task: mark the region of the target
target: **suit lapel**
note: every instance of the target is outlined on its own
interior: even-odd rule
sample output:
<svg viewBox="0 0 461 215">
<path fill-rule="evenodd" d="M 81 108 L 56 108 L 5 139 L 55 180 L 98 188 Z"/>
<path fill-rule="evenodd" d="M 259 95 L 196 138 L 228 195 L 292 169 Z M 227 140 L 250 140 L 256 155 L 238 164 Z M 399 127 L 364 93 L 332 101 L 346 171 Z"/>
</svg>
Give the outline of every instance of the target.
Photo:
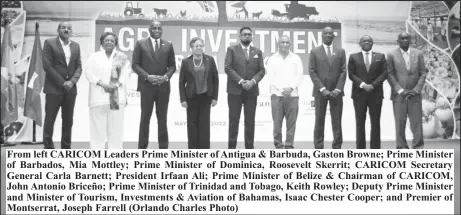
<svg viewBox="0 0 461 215">
<path fill-rule="evenodd" d="M 372 69 L 376 61 L 376 57 L 377 57 L 375 52 L 372 52 L 372 55 L 370 65 L 368 72 L 369 73 L 371 73 L 373 70 Z"/>
<path fill-rule="evenodd" d="M 330 63 L 328 59 L 328 57 L 326 53 L 326 51 L 322 43 L 321 48 L 321 55 L 322 55 L 324 60 L 329 67 L 329 68 L 331 67 Z"/>
<path fill-rule="evenodd" d="M 75 56 L 76 58 L 76 47 L 73 41 L 71 44 L 70 42 L 70 52 L 71 54 L 69 64 L 71 63 L 74 58 Z"/>
<path fill-rule="evenodd" d="M 396 54 L 397 58 L 399 61 L 400 67 L 401 65 L 408 74 L 408 69 L 406 68 L 406 64 L 400 49 L 399 47 L 396 51 L 395 56 Z M 411 55 L 410 57 L 410 62 L 411 60 Z"/>
<path fill-rule="evenodd" d="M 207 58 L 209 57 L 203 56 L 204 60 L 203 58 L 204 62 L 203 62 L 205 66 L 205 77 L 206 77 L 205 81 L 207 81 L 209 72 L 210 64 L 210 60 Z"/>
<path fill-rule="evenodd" d="M 244 63 L 245 62 L 249 61 L 246 59 L 244 51 L 241 44 L 238 44 L 237 47 L 237 49 L 239 53 L 240 56 L 241 54 L 243 61 L 244 59 Z"/>
<path fill-rule="evenodd" d="M 413 49 L 409 48 L 410 50 L 410 72 L 412 69 L 412 67 L 415 61 L 417 60 L 415 55 L 415 51 Z"/>
<path fill-rule="evenodd" d="M 193 73 L 195 70 L 193 55 L 192 54 L 188 60 L 189 69 L 187 70 L 191 71 L 189 72 L 193 74 Z"/>
<path fill-rule="evenodd" d="M 59 35 L 56 39 L 57 46 L 58 48 L 58 53 L 59 51 L 58 55 L 60 56 L 59 58 L 63 63 L 67 67 L 66 57 L 62 46 L 60 40 Z"/>
<path fill-rule="evenodd" d="M 332 56 L 330 57 L 332 57 L 330 66 L 332 66 L 334 63 L 335 62 L 337 53 L 338 53 L 337 50 L 332 47 Z"/>
<path fill-rule="evenodd" d="M 150 38 L 149 36 L 147 39 L 146 47 L 147 45 L 147 51 L 148 49 L 151 56 L 151 57 L 155 62 L 156 60 L 156 58 L 155 53 L 153 48 L 153 44 Z"/>
</svg>

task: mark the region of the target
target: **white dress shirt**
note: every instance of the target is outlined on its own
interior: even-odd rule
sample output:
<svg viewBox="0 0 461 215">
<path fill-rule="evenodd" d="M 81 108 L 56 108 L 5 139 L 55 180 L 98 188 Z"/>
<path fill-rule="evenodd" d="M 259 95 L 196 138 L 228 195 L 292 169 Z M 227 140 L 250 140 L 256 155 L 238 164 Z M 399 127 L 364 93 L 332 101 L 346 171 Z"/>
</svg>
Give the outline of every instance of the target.
<svg viewBox="0 0 461 215">
<path fill-rule="evenodd" d="M 160 49 L 161 49 L 161 43 L 160 39 L 155 39 L 151 37 L 149 37 L 152 43 L 153 48 L 154 52 L 158 50 L 155 50 L 155 46 L 156 40 Z"/>
<path fill-rule="evenodd" d="M 410 49 L 409 47 L 406 53 L 408 54 L 408 61 L 410 61 Z M 405 60 L 405 56 L 404 56 L 405 54 L 405 50 L 404 52 L 401 48 L 400 50 L 402 55 L 404 59 Z M 401 94 L 404 90 L 405 89 L 400 89 L 398 92 L 398 94 Z M 406 60 L 405 62 L 406 64 L 410 62 L 406 62 Z"/>
<path fill-rule="evenodd" d="M 71 42 L 70 39 L 67 45 L 64 44 L 64 43 L 61 39 L 60 37 L 59 40 L 62 46 L 65 56 L 67 66 L 68 66 L 70 61 L 71 55 L 70 46 Z"/>
<path fill-rule="evenodd" d="M 331 56 L 332 58 L 334 54 L 333 47 L 333 43 L 329 46 L 327 46 L 327 45 L 323 43 L 322 45 L 323 45 L 325 52 L 326 56 L 328 56 L 328 47 L 330 48 Z M 323 87 L 319 90 L 321 92 L 325 89 L 327 88 Z M 338 89 L 334 89 L 337 90 L 339 92 L 340 92 L 342 91 Z"/>
<path fill-rule="evenodd" d="M 105 84 L 110 84 L 113 58 L 116 50 L 114 50 L 108 59 L 104 50 L 90 54 L 88 61 L 85 71 L 86 78 L 89 82 L 89 107 L 92 107 L 102 105 L 106 105 L 110 104 L 109 93 L 106 93 L 102 87 L 96 84 L 100 81 Z M 132 71 L 130 63 L 128 61 L 121 70 L 119 79 L 120 87 L 118 88 L 119 98 L 119 104 L 126 104 L 127 99 L 126 96 L 126 83 L 128 82 L 130 75 Z"/>
<path fill-rule="evenodd" d="M 251 45 L 248 45 L 246 48 L 241 42 L 240 44 L 241 46 L 243 51 L 245 52 L 245 48 L 247 49 L 246 53 L 247 52 L 248 59 L 250 56 L 250 49 Z M 244 82 L 244 79 L 242 79 L 238 82 L 239 86 L 243 80 Z M 257 84 L 255 80 L 253 78 L 252 81 L 255 83 L 253 84 Z"/>
<path fill-rule="evenodd" d="M 366 52 L 362 50 L 362 52 L 364 60 L 365 65 L 366 65 L 366 61 L 367 62 L 365 58 L 367 57 L 366 53 L 370 53 L 368 55 L 368 61 L 371 66 L 372 60 L 371 61 L 372 57 L 372 53 L 371 49 L 369 52 Z M 363 88 L 366 83 L 364 82 L 363 81 L 360 85 L 360 88 Z"/>
<path fill-rule="evenodd" d="M 161 49 L 161 44 L 162 46 L 160 38 L 159 39 L 155 39 L 149 36 L 150 40 L 151 40 L 154 52 L 158 51 L 156 50 L 155 49 L 155 44 L 157 41 L 159 49 Z M 170 80 L 169 79 L 168 76 L 164 75 L 165 78 L 166 76 L 166 81 Z M 146 79 L 147 81 L 147 78 Z"/>
<path fill-rule="evenodd" d="M 278 96 L 282 96 L 283 88 L 292 88 L 291 97 L 299 97 L 298 88 L 301 84 L 303 80 L 303 65 L 301 60 L 299 56 L 295 54 L 290 51 L 285 58 L 278 52 L 275 53 L 268 59 L 266 67 L 266 72 L 269 77 L 270 89 L 270 93 Z"/>
</svg>

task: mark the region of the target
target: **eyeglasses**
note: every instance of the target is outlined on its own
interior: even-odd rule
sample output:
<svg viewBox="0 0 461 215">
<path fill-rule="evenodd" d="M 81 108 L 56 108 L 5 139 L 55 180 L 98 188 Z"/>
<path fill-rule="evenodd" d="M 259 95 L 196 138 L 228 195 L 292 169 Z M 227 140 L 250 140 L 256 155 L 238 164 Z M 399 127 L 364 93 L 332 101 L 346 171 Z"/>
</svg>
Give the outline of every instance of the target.
<svg viewBox="0 0 461 215">
<path fill-rule="evenodd" d="M 244 36 L 248 36 L 251 37 L 252 35 L 252 33 L 244 33 L 240 35 Z"/>
<path fill-rule="evenodd" d="M 104 43 L 110 43 L 108 42 L 115 43 L 115 40 L 111 39 L 106 39 L 102 41 L 106 42 Z"/>
<path fill-rule="evenodd" d="M 68 29 L 66 30 L 72 30 L 72 27 L 68 26 L 70 27 L 62 26 L 61 25 L 60 29 L 64 30 Z"/>
<path fill-rule="evenodd" d="M 192 46 L 192 48 L 203 48 L 205 46 L 203 45 L 194 45 L 196 46 Z"/>
</svg>

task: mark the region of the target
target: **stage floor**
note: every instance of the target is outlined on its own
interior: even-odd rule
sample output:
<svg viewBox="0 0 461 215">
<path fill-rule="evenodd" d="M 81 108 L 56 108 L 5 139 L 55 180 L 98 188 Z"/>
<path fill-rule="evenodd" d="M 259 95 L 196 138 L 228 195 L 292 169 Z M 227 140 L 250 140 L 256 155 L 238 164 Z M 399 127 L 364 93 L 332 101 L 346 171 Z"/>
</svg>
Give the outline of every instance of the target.
<svg viewBox="0 0 461 215">
<path fill-rule="evenodd" d="M 425 149 L 454 149 L 455 153 L 455 207 L 455 214 L 460 214 L 460 170 L 460 144 L 459 140 L 425 140 Z M 5 214 L 5 201 L 6 197 L 5 192 L 6 186 L 5 182 L 6 172 L 5 166 L 6 156 L 6 149 L 43 149 L 43 144 L 35 145 L 25 145 L 19 144 L 12 146 L 1 146 L 1 181 L 0 185 L 2 190 L 0 198 L 2 201 L 1 203 L 0 214 Z M 312 142 L 295 142 L 294 147 L 297 149 L 314 149 L 314 146 Z M 255 142 L 255 149 L 273 149 L 274 147 L 272 142 Z M 170 149 L 187 149 L 187 142 L 170 142 Z M 86 149 L 90 146 L 88 142 L 75 142 L 71 144 L 73 149 Z M 227 149 L 227 142 L 214 142 L 210 144 L 212 149 Z M 395 149 L 395 142 L 391 141 L 382 141 L 382 149 Z M 128 142 L 124 143 L 124 149 L 137 149 L 137 142 Z M 348 141 L 343 143 L 343 149 L 355 149 L 355 142 Z M 155 142 L 150 142 L 148 149 L 158 149 L 158 144 Z M 239 142 L 237 146 L 238 149 L 244 149 L 244 142 Z M 325 141 L 325 148 L 331 148 L 331 141 Z M 55 147 L 60 148 L 60 142 L 55 142 Z M 410 139 L 407 143 L 411 143 Z M 369 147 L 368 143 L 367 147 Z"/>
</svg>

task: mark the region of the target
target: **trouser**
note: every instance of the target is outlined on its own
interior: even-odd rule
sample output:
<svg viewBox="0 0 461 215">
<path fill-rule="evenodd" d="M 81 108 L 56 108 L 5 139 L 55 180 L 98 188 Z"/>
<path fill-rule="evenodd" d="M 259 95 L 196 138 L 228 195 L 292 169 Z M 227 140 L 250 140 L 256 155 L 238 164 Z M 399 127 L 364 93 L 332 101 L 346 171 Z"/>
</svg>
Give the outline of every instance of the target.
<svg viewBox="0 0 461 215">
<path fill-rule="evenodd" d="M 409 147 L 406 140 L 405 129 L 406 128 L 407 116 L 409 117 L 411 130 L 413 134 L 412 149 L 420 149 L 424 148 L 423 130 L 422 121 L 422 103 L 421 99 L 414 99 L 399 101 L 393 101 L 393 108 L 395 120 L 396 136 L 396 149 L 408 149 Z"/>
<path fill-rule="evenodd" d="M 106 139 L 107 141 L 107 149 L 123 149 L 123 135 L 124 121 L 125 105 L 119 105 L 119 110 L 111 110 L 109 105 L 102 105 L 94 107 L 90 107 L 90 149 L 106 149 Z"/>
<path fill-rule="evenodd" d="M 315 117 L 314 140 L 314 145 L 316 149 L 324 149 L 324 134 L 325 118 L 328 101 L 330 104 L 330 110 L 332 127 L 334 140 L 333 139 L 332 148 L 335 149 L 341 149 L 343 141 L 342 132 L 342 124 L 341 124 L 343 104 L 343 99 L 341 95 L 336 98 L 327 98 L 319 96 L 315 98 Z"/>
<path fill-rule="evenodd" d="M 43 130 L 43 143 L 45 149 L 55 149 L 54 144 L 52 139 L 54 131 L 54 126 L 56 118 L 60 108 L 61 108 L 62 125 L 61 144 L 61 149 L 71 149 L 71 142 L 73 119 L 75 102 L 76 98 L 76 94 L 67 93 L 63 95 L 50 94 L 46 94 L 45 109 L 45 116 Z"/>
<path fill-rule="evenodd" d="M 239 126 L 242 105 L 244 106 L 244 110 L 245 140 L 245 149 L 254 149 L 254 138 L 255 122 L 255 118 L 257 102 L 257 96 L 251 95 L 245 90 L 242 94 L 238 95 L 228 94 L 229 120 L 229 130 L 228 149 L 235 149 L 237 145 L 237 141 Z"/>
<path fill-rule="evenodd" d="M 382 103 L 382 97 L 375 96 L 374 94 L 370 94 L 368 97 L 360 98 L 354 98 L 353 101 L 355 111 L 356 121 L 356 145 L 357 149 L 366 149 L 365 125 L 366 119 L 367 109 L 369 109 L 370 120 L 371 124 L 370 145 L 371 149 L 381 149 L 380 126 L 380 122 Z"/>
<path fill-rule="evenodd" d="M 156 89 L 150 89 L 140 92 L 141 100 L 141 115 L 139 132 L 139 136 L 138 149 L 147 149 L 149 141 L 150 122 L 154 106 L 154 102 L 156 105 L 156 114 L 158 125 L 158 143 L 160 149 L 168 149 L 169 140 L 168 136 L 167 123 L 167 118 L 169 99 L 170 91 L 165 85 Z"/>
<path fill-rule="evenodd" d="M 211 104 L 212 98 L 207 96 L 206 93 L 195 96 L 195 97 L 187 99 L 187 120 L 188 142 L 188 149 L 210 149 L 210 118 Z"/>
<path fill-rule="evenodd" d="M 274 144 L 276 148 L 283 148 L 292 149 L 293 147 L 296 128 L 296 123 L 298 114 L 299 104 L 299 97 L 287 97 L 272 95 L 271 98 L 272 116 L 274 124 L 273 129 Z M 283 120 L 286 116 L 286 137 L 285 144 L 283 144 L 282 139 L 282 128 Z"/>
</svg>

